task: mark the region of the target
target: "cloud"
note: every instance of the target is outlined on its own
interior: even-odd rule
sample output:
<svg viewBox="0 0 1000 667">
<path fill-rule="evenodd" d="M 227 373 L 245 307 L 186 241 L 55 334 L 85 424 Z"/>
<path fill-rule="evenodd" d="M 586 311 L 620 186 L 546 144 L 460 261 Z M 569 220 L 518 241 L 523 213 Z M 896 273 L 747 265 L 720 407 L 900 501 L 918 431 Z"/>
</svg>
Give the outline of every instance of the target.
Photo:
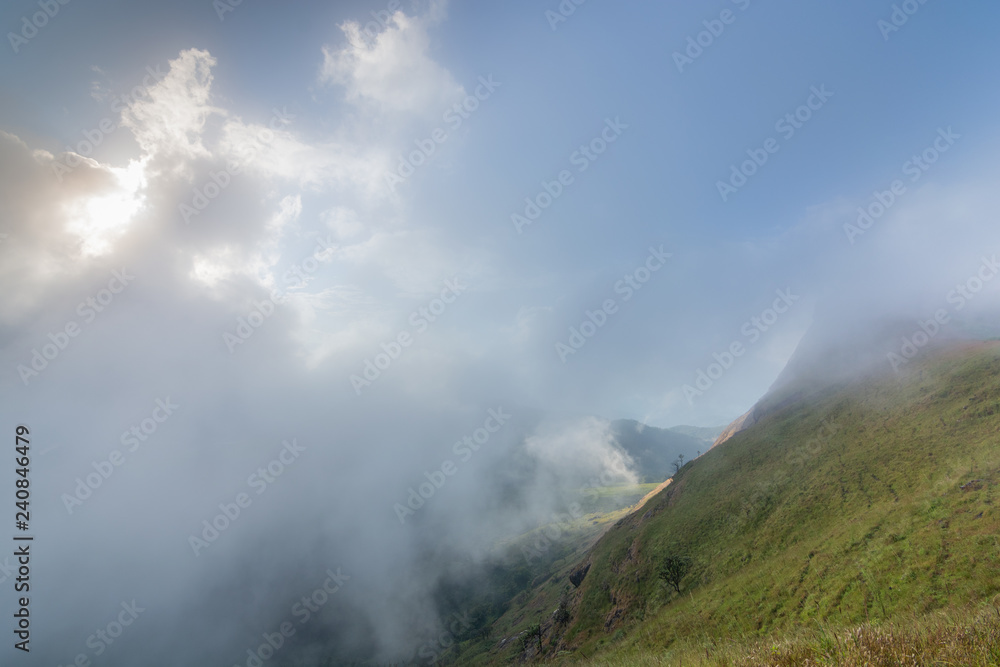
<svg viewBox="0 0 1000 667">
<path fill-rule="evenodd" d="M 148 91 L 149 100 L 136 101 L 122 112 L 122 124 L 131 130 L 143 152 L 152 157 L 176 157 L 188 159 L 210 155 L 202 141 L 202 134 L 210 116 L 225 113 L 210 104 L 213 77 L 211 71 L 217 60 L 206 50 L 188 49 L 169 62 L 170 70 L 163 80 L 150 87 Z"/>
<path fill-rule="evenodd" d="M 0 216 L 7 223 L 1 231 L 8 236 L 2 249 L 5 256 L 0 265 L 0 279 L 19 288 L 9 292 L 0 303 L 0 322 L 11 323 L 29 315 L 42 305 L 45 292 L 68 284 L 78 276 L 86 258 L 105 254 L 127 229 L 143 205 L 145 183 L 142 164 L 134 161 L 124 168 L 115 168 L 81 157 L 80 164 L 60 178 L 55 175 L 56 157 L 46 151 L 32 150 L 16 136 L 0 131 Z"/>
<path fill-rule="evenodd" d="M 114 177 L 114 186 L 104 193 L 93 193 L 89 196 L 78 198 L 73 204 L 67 204 L 67 231 L 78 236 L 82 244 L 81 251 L 84 256 L 98 256 L 108 253 L 115 240 L 122 235 L 145 204 L 144 191 L 147 185 L 144 161 L 133 160 L 123 169 L 104 165 L 100 166 Z"/>
<path fill-rule="evenodd" d="M 10 413 L 45 430 L 45 440 L 60 446 L 38 479 L 37 497 L 53 542 L 40 564 L 53 574 L 37 604 L 64 612 L 49 637 L 87 637 L 95 615 L 135 596 L 150 611 L 134 629 L 135 654 L 122 642 L 112 659 L 121 664 L 150 664 L 147 655 L 167 656 L 158 664 L 232 663 L 287 616 L 291 605 L 339 566 L 352 578 L 307 633 L 315 641 L 302 652 L 345 651 L 351 633 L 367 642 L 352 657 L 404 653 L 420 631 L 434 626 L 436 584 L 458 558 L 481 563 L 490 544 L 563 513 L 589 479 L 635 482 L 632 464 L 602 418 L 546 416 L 544 412 L 572 406 L 574 414 L 651 398 L 654 419 L 670 420 L 688 409 L 679 387 L 740 333 L 740 324 L 773 300 L 773 276 L 786 271 L 792 287 L 841 282 L 877 294 L 872 304 L 968 276 L 979 260 L 969 240 L 995 240 L 995 198 L 987 189 L 915 193 L 852 248 L 837 227 L 853 206 L 820 208 L 790 235 L 753 244 L 687 249 L 691 280 L 659 281 L 630 302 L 570 364 L 561 364 L 552 349 L 631 265 L 588 265 L 586 283 L 525 270 L 521 248 L 474 236 L 467 216 L 453 223 L 382 192 L 381 171 L 397 142 L 372 130 L 387 117 L 315 122 L 307 110 L 267 120 L 221 104 L 212 94 L 213 55 L 190 49 L 171 61 L 169 75 L 123 115 L 140 151 L 120 167 L 85 159 L 59 183 L 51 172 L 54 156 L 0 132 L 0 209 L 8 236 L 0 246 L 0 277 L 9 286 L 0 305 L 5 347 L 0 351 L 1 385 Z M 431 55 L 429 32 L 439 6 L 423 18 L 397 13 L 374 41 L 361 42 L 357 24 L 344 24 L 347 46 L 324 49 L 324 82 L 345 87 L 349 103 L 401 118 L 439 112 L 462 89 Z M 732 415 L 789 353 L 800 328 L 782 319 L 781 328 L 742 361 L 693 415 L 705 419 Z M 156 399 L 170 395 L 182 408 L 71 517 L 58 500 L 119 446 L 121 433 L 148 417 Z M 457 454 L 452 447 L 501 405 L 516 417 L 462 466 L 412 523 L 401 527 L 391 507 Z M 286 438 L 296 438 L 307 450 L 198 558 L 186 540 L 246 488 L 248 476 L 271 461 Z M 43 370 L 26 388 L 13 370 L 77 315 L 77 305 L 106 287 L 111 271 L 126 265 L 137 278 Z M 443 279 L 461 274 L 471 287 L 418 335 L 407 316 L 440 295 Z M 349 381 L 405 329 L 414 337 L 360 398 Z M 241 166 L 188 226 L 177 212 L 234 160 Z M 250 336 L 230 352 L 222 336 L 248 324 Z M 80 648 L 53 643 L 53 664 Z M 259 306 L 273 290 L 286 295 L 274 308 Z M 56 559 L 78 552 L 75 569 Z"/>
<path fill-rule="evenodd" d="M 269 125 L 245 122 L 237 117 L 231 117 L 224 122 L 218 142 L 211 154 L 214 159 L 222 163 L 233 161 L 239 165 L 239 169 L 267 179 L 282 181 L 303 189 L 319 190 L 333 188 L 348 188 L 357 190 L 358 194 L 370 198 L 377 198 L 384 189 L 383 175 L 389 162 L 388 153 L 378 145 L 351 143 L 329 139 L 310 143 L 297 138 L 291 130 L 294 121 L 280 113 L 275 115 Z"/>
<path fill-rule="evenodd" d="M 598 477 L 617 485 L 636 484 L 638 479 L 633 467 L 634 463 L 629 455 L 618 446 L 609 421 L 593 417 L 584 417 L 570 420 L 545 423 L 525 441 L 525 449 L 548 469 L 556 471 L 582 486 L 585 480 L 592 477 Z"/>
<path fill-rule="evenodd" d="M 411 17 L 397 10 L 381 31 L 371 37 L 358 22 L 348 21 L 339 26 L 348 43 L 340 47 L 323 46 L 324 59 L 319 78 L 322 83 L 343 86 L 347 100 L 355 104 L 372 106 L 382 111 L 426 115 L 441 114 L 448 106 L 465 97 L 464 88 L 455 81 L 450 72 L 432 59 L 429 28 L 443 17 L 444 3 L 435 2 L 425 17 Z"/>
<path fill-rule="evenodd" d="M 166 75 L 122 113 L 122 124 L 136 139 L 135 153 L 118 165 L 66 154 L 80 163 L 58 180 L 52 169 L 57 157 L 0 133 L 0 207 L 8 236 L 0 246 L 0 277 L 10 286 L 1 302 L 0 385 L 11 413 L 45 432 L 45 441 L 59 444 L 34 492 L 58 539 L 39 567 L 64 574 L 50 579 L 37 604 L 58 609 L 48 635 L 68 638 L 43 649 L 51 664 L 78 653 L 95 620 L 133 597 L 147 610 L 128 636 L 141 650 L 117 643 L 108 664 L 233 664 L 264 631 L 287 618 L 291 604 L 321 583 L 325 569 L 341 567 L 352 579 L 308 633 L 329 653 L 346 650 L 351 634 L 369 639 L 356 656 L 378 645 L 407 646 L 411 627 L 433 626 L 435 574 L 410 584 L 425 563 L 390 510 L 398 494 L 422 475 L 426 459 L 448 457 L 453 441 L 482 424 L 499 386 L 475 363 L 489 343 L 471 339 L 455 324 L 475 308 L 472 287 L 418 337 L 407 316 L 440 295 L 444 278 L 486 270 L 486 256 L 449 235 L 447 227 L 385 194 L 383 170 L 404 142 L 377 132 L 383 116 L 315 120 L 327 110 L 295 108 L 272 118 L 254 117 L 213 93 L 216 58 L 208 50 L 188 49 L 171 60 Z M 428 31 L 442 5 L 421 19 L 398 13 L 374 44 L 336 58 L 353 104 L 393 114 L 393 126 L 441 109 L 463 90 L 431 56 Z M 249 474 L 273 460 L 282 440 L 296 437 L 306 450 L 206 552 L 194 557 L 187 540 L 246 488 Z M 156 400 L 169 398 L 181 407 L 71 516 L 60 499 L 122 445 L 121 434 L 150 416 Z M 363 399 L 355 395 L 348 378 L 404 327 L 415 340 Z M 521 435 L 513 423 L 471 462 L 453 488 L 470 494 Z M 81 331 L 26 386 L 16 371 L 70 322 Z M 496 533 L 480 519 L 503 490 L 477 495 L 476 508 L 442 503 L 437 517 Z M 77 307 L 100 293 L 123 266 L 135 279 L 88 321 Z M 484 532 L 449 532 L 439 548 L 453 555 L 486 538 Z M 75 544 L 85 580 L 56 565 Z M 242 323 L 253 333 L 230 351 L 225 341 Z M 192 205 L 199 193 L 204 204 L 186 225 L 178 206 Z M 395 606 L 393 630 L 375 632 Z M 273 290 L 285 293 L 281 304 L 262 305 Z M 301 283 L 292 270 L 316 266 Z M 164 643 L 169 636 L 186 636 L 183 646 Z M 504 526 L 524 523 L 516 514 Z"/>
</svg>

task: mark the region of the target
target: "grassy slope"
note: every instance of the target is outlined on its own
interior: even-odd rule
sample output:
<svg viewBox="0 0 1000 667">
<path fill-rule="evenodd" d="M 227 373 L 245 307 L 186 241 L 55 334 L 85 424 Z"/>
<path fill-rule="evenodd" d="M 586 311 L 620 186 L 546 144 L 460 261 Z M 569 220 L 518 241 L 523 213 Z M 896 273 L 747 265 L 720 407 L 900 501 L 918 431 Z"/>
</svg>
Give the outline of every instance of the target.
<svg viewBox="0 0 1000 667">
<path fill-rule="evenodd" d="M 510 610 L 492 624 L 488 633 L 478 632 L 476 637 L 462 641 L 443 655 L 439 664 L 490 664 L 490 650 L 498 643 L 508 646 L 520 646 L 520 635 L 527 626 L 548 620 L 570 586 L 566 582 L 569 574 L 611 525 L 627 516 L 632 508 L 658 485 L 649 483 L 640 485 L 589 488 L 581 492 L 579 499 L 581 515 L 576 519 L 540 527 L 496 546 L 497 552 L 505 554 L 504 563 L 497 575 L 508 579 L 526 572 L 532 580 L 531 585 L 524 587 L 511 601 Z M 507 588 L 520 588 L 505 581 Z"/>
<path fill-rule="evenodd" d="M 571 593 L 568 623 L 542 622 L 544 655 L 575 661 L 598 654 L 596 663 L 641 664 L 684 654 L 712 657 L 728 642 L 751 642 L 766 637 L 825 632 L 824 628 L 903 618 L 990 599 L 1000 591 L 1000 521 L 993 505 L 993 487 L 1000 477 L 1000 346 L 991 342 L 915 359 L 904 378 L 889 374 L 822 391 L 805 400 L 791 401 L 683 469 L 673 483 L 638 512 L 611 529 L 585 558 L 593 566 L 578 591 L 558 578 L 573 568 L 571 563 L 546 584 Z M 683 552 L 695 560 L 679 597 L 656 579 L 657 562 L 668 552 Z M 537 650 L 492 642 L 490 658 L 498 662 L 537 657 Z M 538 620 L 516 604 L 502 620 L 512 632 Z M 959 487 L 976 478 L 984 481 L 965 490 Z"/>
</svg>

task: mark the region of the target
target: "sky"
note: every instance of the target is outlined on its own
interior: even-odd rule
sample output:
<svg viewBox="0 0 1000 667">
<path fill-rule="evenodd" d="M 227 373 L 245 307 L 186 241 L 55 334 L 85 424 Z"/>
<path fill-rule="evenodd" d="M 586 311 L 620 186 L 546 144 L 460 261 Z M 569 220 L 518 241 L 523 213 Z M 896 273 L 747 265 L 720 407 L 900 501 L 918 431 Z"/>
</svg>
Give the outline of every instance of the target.
<svg viewBox="0 0 1000 667">
<path fill-rule="evenodd" d="M 937 312 L 990 315 L 995 307 L 996 200 L 999 90 L 990 84 L 1000 62 L 994 27 L 1000 8 L 988 2 L 775 2 L 613 3 L 600 0 L 486 3 L 434 0 L 375 2 L 12 2 L 0 7 L 0 281 L 0 420 L 12 440 L 19 424 L 30 433 L 37 647 L 23 664 L 70 664 L 79 653 L 112 664 L 179 664 L 245 664 L 247 646 L 291 616 L 292 601 L 331 580 L 341 586 L 321 620 L 303 624 L 294 651 L 358 650 L 383 660 L 410 653 L 434 627 L 432 554 L 480 558 L 490 544 L 564 507 L 568 488 L 601 471 L 628 478 L 606 422 L 625 417 L 658 427 L 724 425 L 751 407 L 772 385 L 807 330 L 820 320 L 830 336 L 875 317 L 893 317 L 917 327 Z M 99 657 L 87 639 L 135 599 L 146 610 Z M 505 506 L 501 471 L 519 470 L 514 451 L 536 462 L 517 506 Z M 214 542 L 198 547 L 203 527 L 243 494 L 251 501 Z M 400 513 L 411 487 L 445 478 L 435 505 Z M 16 471 L 5 461 L 4 483 L 14 494 Z"/>
</svg>

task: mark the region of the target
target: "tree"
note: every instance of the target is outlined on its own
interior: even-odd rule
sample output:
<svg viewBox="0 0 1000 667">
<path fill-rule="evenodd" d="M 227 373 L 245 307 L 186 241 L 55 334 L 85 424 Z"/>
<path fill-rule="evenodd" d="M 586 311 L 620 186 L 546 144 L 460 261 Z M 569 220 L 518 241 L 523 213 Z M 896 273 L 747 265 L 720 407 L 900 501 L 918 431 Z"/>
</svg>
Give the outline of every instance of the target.
<svg viewBox="0 0 1000 667">
<path fill-rule="evenodd" d="M 672 464 L 674 468 L 674 472 L 676 475 L 683 466 L 684 464 L 683 458 L 684 460 L 683 454 L 679 454 L 677 459 Z"/>
<path fill-rule="evenodd" d="M 539 654 L 541 654 L 542 648 L 542 632 L 540 624 L 535 624 L 528 627 L 522 636 L 521 639 L 522 650 L 526 651 L 531 644 L 533 640 L 537 638 L 537 642 Z"/>
<path fill-rule="evenodd" d="M 556 610 L 553 613 L 552 618 L 556 625 L 561 625 L 565 623 L 570 619 L 570 615 L 568 611 L 568 603 L 566 595 L 563 595 Z"/>
<path fill-rule="evenodd" d="M 689 557 L 685 556 L 671 554 L 666 556 L 662 562 L 658 573 L 660 578 L 668 584 L 673 586 L 678 594 L 680 594 L 680 582 L 689 571 L 692 565 L 692 561 Z"/>
</svg>

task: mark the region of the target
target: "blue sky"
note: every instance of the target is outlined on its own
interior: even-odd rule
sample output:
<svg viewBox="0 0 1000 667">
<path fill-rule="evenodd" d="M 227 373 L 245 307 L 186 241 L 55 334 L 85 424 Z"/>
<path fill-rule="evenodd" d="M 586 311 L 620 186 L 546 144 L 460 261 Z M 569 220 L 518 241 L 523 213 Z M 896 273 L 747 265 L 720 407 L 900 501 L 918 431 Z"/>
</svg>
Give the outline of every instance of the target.
<svg viewBox="0 0 1000 667">
<path fill-rule="evenodd" d="M 608 435 L 590 419 L 634 418 L 655 426 L 725 424 L 748 409 L 770 386 L 817 315 L 844 327 L 877 316 L 924 319 L 997 247 L 998 64 L 995 3 L 894 2 L 768 3 L 752 0 L 681 3 L 403 1 L 365 36 L 365 25 L 390 2 L 242 2 L 220 17 L 210 0 L 172 2 L 68 2 L 26 39 L 17 38 L 40 5 L 20 0 L 3 3 L 0 97 L 0 275 L 8 287 L 0 304 L 0 372 L 7 421 L 34 423 L 54 449 L 39 480 L 41 512 L 51 512 L 65 540 L 87 540 L 129 518 L 122 506 L 146 517 L 149 543 L 176 559 L 183 584 L 162 607 L 190 602 L 226 557 L 204 571 L 185 537 L 282 439 L 298 434 L 314 458 L 224 553 L 250 547 L 288 510 L 345 503 L 357 493 L 372 494 L 370 514 L 323 521 L 356 571 L 406 573 L 408 564 L 385 554 L 372 561 L 367 537 L 404 561 L 408 542 L 388 508 L 408 485 L 498 405 L 556 420 L 537 431 L 529 419 L 520 429 L 554 462 L 577 442 L 599 467 L 614 459 Z M 90 519 L 68 512 L 60 496 L 167 393 L 185 407 L 157 433 L 165 443 L 92 501 Z M 460 548 L 474 549 L 488 495 L 466 498 L 505 450 L 496 440 L 496 460 L 478 457 L 438 517 Z M 852 237 L 845 228 L 898 178 L 905 189 L 871 228 Z M 724 201 L 718 186 L 749 153 L 768 158 Z M 706 390 L 685 392 L 735 342 L 746 349 Z M 560 194 L 528 225 L 511 221 L 547 188 Z M 937 159 L 912 180 L 904 165 L 926 150 Z M 194 492 L 167 509 L 158 499 L 175 492 L 178 478 Z M 789 112 L 810 116 L 790 134 L 775 125 Z M 974 306 L 992 313 L 998 300 L 992 284 Z M 108 286 L 122 267 L 136 277 L 118 292 Z M 679 72 L 689 38 L 706 44 Z M 124 568 L 138 546 L 95 568 Z M 781 291 L 794 295 L 786 311 L 769 313 Z M 369 597 L 356 603 L 373 615 L 388 613 Z M 751 336 L 753 318 L 777 318 Z M 535 515 L 499 522 L 513 531 Z M 398 648 L 398 638 L 384 638 L 384 658 Z M 421 163 L 396 180 L 402 160 Z M 104 303 L 88 320 L 87 298 Z M 585 144 L 604 152 L 582 159 Z"/>
</svg>

